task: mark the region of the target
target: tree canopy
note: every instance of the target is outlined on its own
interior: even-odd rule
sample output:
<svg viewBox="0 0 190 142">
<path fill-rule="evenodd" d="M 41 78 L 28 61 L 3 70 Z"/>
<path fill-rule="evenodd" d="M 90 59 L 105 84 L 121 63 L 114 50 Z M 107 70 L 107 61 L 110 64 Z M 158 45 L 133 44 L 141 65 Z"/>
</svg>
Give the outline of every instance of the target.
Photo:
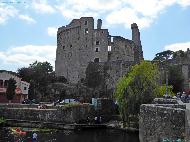
<svg viewBox="0 0 190 142">
<path fill-rule="evenodd" d="M 142 61 L 139 65 L 136 65 L 132 67 L 129 73 L 125 76 L 121 78 L 117 84 L 115 93 L 114 95 L 117 101 L 118 101 L 120 112 L 122 114 L 123 120 L 127 120 L 126 114 L 131 115 L 136 115 L 138 114 L 140 109 L 140 105 L 143 103 L 150 103 L 153 99 L 155 95 L 155 92 L 158 86 L 159 71 L 156 65 L 151 63 L 151 62 L 146 61 Z"/>
<path fill-rule="evenodd" d="M 12 78 L 11 77 L 8 81 L 8 84 L 6 92 L 6 96 L 9 101 L 13 99 L 15 95 L 16 83 L 16 81 Z"/>
<path fill-rule="evenodd" d="M 36 95 L 35 97 L 35 92 L 38 91 L 42 93 L 43 94 L 45 93 L 47 84 L 53 82 L 55 79 L 55 73 L 53 72 L 53 68 L 51 64 L 46 61 L 47 62 L 40 62 L 36 61 L 29 65 L 29 67 L 25 67 L 18 69 L 18 76 L 22 78 L 24 80 L 29 82 L 30 84 L 29 92 L 30 94 L 29 96 L 32 98 L 38 97 Z"/>
<path fill-rule="evenodd" d="M 180 60 L 186 58 L 187 56 L 186 52 L 185 52 L 181 50 L 175 52 L 168 50 L 156 54 L 155 59 L 154 57 L 153 61 L 158 61 L 159 65 L 160 63 L 160 68 L 161 70 L 164 69 L 166 74 L 167 71 L 168 75 L 168 84 L 172 86 L 173 90 L 173 92 L 177 93 L 178 92 L 183 91 L 184 80 L 183 73 L 182 73 L 180 65 L 178 65 L 170 64 L 170 61 L 167 59 L 172 59 L 176 61 L 176 63 L 180 62 Z M 162 76 L 164 76 L 163 73 Z M 165 79 L 164 82 L 165 84 Z M 164 78 L 166 78 L 165 76 Z"/>
<path fill-rule="evenodd" d="M 169 59 L 173 58 L 173 56 L 174 52 L 170 50 L 167 50 L 156 54 L 156 57 L 152 60 L 165 61 Z"/>
</svg>

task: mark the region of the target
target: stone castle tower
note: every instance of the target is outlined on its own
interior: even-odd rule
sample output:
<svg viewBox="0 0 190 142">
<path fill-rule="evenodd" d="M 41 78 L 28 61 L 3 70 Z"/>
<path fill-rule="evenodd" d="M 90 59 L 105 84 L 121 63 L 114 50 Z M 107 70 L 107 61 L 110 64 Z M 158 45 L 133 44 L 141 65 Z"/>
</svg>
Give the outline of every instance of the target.
<svg viewBox="0 0 190 142">
<path fill-rule="evenodd" d="M 143 59 L 143 55 L 141 43 L 140 38 L 140 33 L 137 24 L 133 23 L 131 26 L 132 32 L 132 41 L 119 36 L 113 36 L 109 35 L 108 29 L 102 29 L 102 20 L 100 19 L 97 20 L 97 29 L 94 28 L 94 21 L 93 17 L 82 17 L 79 19 L 73 19 L 70 24 L 59 28 L 57 34 L 57 46 L 55 66 L 55 71 L 57 76 L 64 76 L 68 81 L 72 83 L 76 83 L 86 76 L 85 72 L 89 62 L 108 62 L 121 61 L 125 62 L 128 61 L 138 63 Z"/>
</svg>

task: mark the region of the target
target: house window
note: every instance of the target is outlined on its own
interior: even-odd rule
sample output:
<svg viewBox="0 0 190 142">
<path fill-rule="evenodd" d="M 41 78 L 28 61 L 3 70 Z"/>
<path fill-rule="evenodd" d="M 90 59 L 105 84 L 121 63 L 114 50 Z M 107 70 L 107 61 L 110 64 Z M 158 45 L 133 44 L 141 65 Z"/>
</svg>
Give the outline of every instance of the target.
<svg viewBox="0 0 190 142">
<path fill-rule="evenodd" d="M 70 48 L 72 48 L 72 44 L 71 43 Z"/>
<path fill-rule="evenodd" d="M 96 41 L 96 45 L 99 45 L 101 43 L 98 41 Z"/>
<path fill-rule="evenodd" d="M 95 51 L 98 52 L 99 50 L 97 47 Z"/>
<path fill-rule="evenodd" d="M 5 80 L 4 85 L 4 87 L 8 87 L 8 80 Z"/>
<path fill-rule="evenodd" d="M 88 28 L 85 28 L 85 32 L 84 30 L 85 34 L 88 34 Z"/>
<path fill-rule="evenodd" d="M 65 48 L 65 46 L 63 46 L 63 51 Z"/>
<path fill-rule="evenodd" d="M 28 88 L 24 87 L 24 91 L 25 90 Z"/>
<path fill-rule="evenodd" d="M 84 25 L 87 25 L 88 23 L 88 21 L 85 21 Z"/>
<path fill-rule="evenodd" d="M 0 87 L 3 87 L 3 80 L 0 80 Z"/>
<path fill-rule="evenodd" d="M 99 62 L 99 58 L 95 58 L 94 61 L 96 63 L 98 63 Z"/>
</svg>

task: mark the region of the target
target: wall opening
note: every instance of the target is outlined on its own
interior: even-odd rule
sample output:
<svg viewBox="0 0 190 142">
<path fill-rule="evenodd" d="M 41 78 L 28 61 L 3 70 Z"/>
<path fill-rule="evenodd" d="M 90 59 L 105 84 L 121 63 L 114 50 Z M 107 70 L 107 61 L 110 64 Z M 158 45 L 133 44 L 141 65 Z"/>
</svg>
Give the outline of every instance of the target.
<svg viewBox="0 0 190 142">
<path fill-rule="evenodd" d="M 3 87 L 3 80 L 0 80 L 0 87 Z"/>
<path fill-rule="evenodd" d="M 85 32 L 84 30 L 85 34 L 88 34 L 88 28 L 85 28 Z"/>
<path fill-rule="evenodd" d="M 100 41 L 96 41 L 96 45 L 99 45 L 100 43 Z"/>
<path fill-rule="evenodd" d="M 111 42 L 113 42 L 113 37 L 111 35 Z"/>
<path fill-rule="evenodd" d="M 108 46 L 108 51 L 111 51 L 111 46 Z"/>
<path fill-rule="evenodd" d="M 8 87 L 8 80 L 5 80 L 4 85 L 4 87 Z"/>
<path fill-rule="evenodd" d="M 99 48 L 96 48 L 95 51 L 98 52 L 99 50 Z"/>
<path fill-rule="evenodd" d="M 88 25 L 88 21 L 86 21 L 85 20 L 84 25 Z"/>
<path fill-rule="evenodd" d="M 98 63 L 99 62 L 99 58 L 95 58 L 94 61 L 96 63 Z"/>
</svg>

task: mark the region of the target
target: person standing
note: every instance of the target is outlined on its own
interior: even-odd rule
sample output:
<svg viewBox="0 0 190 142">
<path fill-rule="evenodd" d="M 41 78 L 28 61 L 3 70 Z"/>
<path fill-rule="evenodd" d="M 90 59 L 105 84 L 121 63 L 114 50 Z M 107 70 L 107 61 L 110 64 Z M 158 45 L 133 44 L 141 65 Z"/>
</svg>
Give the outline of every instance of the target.
<svg viewBox="0 0 190 142">
<path fill-rule="evenodd" d="M 35 133 L 34 132 L 32 138 L 33 142 L 37 142 L 37 134 Z"/>
</svg>

